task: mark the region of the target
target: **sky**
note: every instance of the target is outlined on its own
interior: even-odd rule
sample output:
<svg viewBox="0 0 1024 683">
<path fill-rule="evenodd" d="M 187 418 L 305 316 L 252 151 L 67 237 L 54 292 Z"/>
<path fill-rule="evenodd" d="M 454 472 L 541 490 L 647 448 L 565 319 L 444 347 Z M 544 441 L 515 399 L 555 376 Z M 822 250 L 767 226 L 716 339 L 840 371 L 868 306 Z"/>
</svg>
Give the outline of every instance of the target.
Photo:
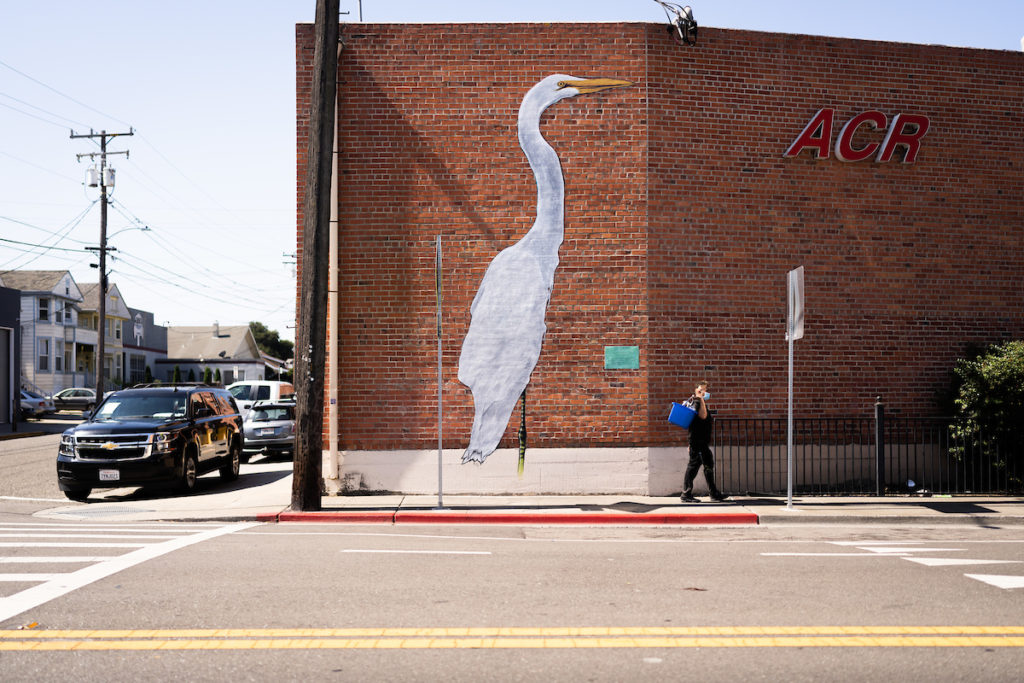
<svg viewBox="0 0 1024 683">
<path fill-rule="evenodd" d="M 238 325 L 257 320 L 293 341 L 296 297 L 294 270 L 296 198 L 295 151 L 294 25 L 313 22 L 316 0 L 179 0 L 172 4 L 138 0 L 56 0 L 45 3 L 8 1 L 0 13 L 0 278 L 5 270 L 69 270 L 79 283 L 98 282 L 95 253 L 100 231 L 99 191 L 83 184 L 91 160 L 75 156 L 99 151 L 98 141 L 71 138 L 71 133 L 134 133 L 110 139 L 108 146 L 108 163 L 116 172 L 108 216 L 108 269 L 127 306 L 152 312 L 158 325 Z M 696 0 L 690 3 L 700 26 L 1020 51 L 1024 27 L 1024 0 L 977 0 L 971 3 L 907 0 L 845 2 Z M 666 22 L 665 12 L 652 0 L 520 0 L 511 3 L 407 0 L 341 0 L 342 22 L 359 22 L 378 22 Z"/>
</svg>

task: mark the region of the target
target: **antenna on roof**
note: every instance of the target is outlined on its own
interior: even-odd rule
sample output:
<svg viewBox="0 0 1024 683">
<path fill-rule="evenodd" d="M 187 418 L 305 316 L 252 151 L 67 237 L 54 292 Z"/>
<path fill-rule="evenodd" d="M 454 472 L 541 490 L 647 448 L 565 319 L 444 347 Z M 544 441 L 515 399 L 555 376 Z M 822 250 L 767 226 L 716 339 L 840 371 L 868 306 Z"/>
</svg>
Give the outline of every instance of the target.
<svg viewBox="0 0 1024 683">
<path fill-rule="evenodd" d="M 695 45 L 697 40 L 698 25 L 693 16 L 691 6 L 681 6 L 677 4 L 660 0 L 653 0 L 663 8 L 669 20 L 668 31 L 674 35 L 677 40 L 688 45 Z"/>
</svg>

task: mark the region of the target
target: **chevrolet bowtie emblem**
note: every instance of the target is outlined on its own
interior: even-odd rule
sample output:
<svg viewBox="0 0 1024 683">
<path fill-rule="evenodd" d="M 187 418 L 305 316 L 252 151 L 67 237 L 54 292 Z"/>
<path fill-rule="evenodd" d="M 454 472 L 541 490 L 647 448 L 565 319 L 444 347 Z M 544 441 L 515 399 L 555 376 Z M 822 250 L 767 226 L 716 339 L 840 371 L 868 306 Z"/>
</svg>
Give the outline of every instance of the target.
<svg viewBox="0 0 1024 683">
<path fill-rule="evenodd" d="M 112 450 L 116 448 L 117 448 L 116 444 L 113 442 L 108 441 L 101 446 L 102 449 L 107 450 Z"/>
</svg>

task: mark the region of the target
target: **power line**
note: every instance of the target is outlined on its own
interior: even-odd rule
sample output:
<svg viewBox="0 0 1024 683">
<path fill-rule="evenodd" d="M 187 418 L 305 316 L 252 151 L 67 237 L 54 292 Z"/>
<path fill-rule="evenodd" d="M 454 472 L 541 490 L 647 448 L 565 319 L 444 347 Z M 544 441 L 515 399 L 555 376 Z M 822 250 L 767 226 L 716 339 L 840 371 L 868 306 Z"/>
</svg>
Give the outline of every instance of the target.
<svg viewBox="0 0 1024 683">
<path fill-rule="evenodd" d="M 0 93 L 0 97 L 4 97 L 41 112 L 50 116 L 65 120 L 70 123 L 84 127 L 87 124 L 82 124 L 82 123 L 47 110 L 20 99 L 4 93 Z"/>
<path fill-rule="evenodd" d="M 112 116 L 90 106 L 64 93 L 0 60 L 0 65 L 37 84 L 76 104 L 102 116 L 106 118 L 125 125 L 131 125 L 113 116 Z"/>
</svg>

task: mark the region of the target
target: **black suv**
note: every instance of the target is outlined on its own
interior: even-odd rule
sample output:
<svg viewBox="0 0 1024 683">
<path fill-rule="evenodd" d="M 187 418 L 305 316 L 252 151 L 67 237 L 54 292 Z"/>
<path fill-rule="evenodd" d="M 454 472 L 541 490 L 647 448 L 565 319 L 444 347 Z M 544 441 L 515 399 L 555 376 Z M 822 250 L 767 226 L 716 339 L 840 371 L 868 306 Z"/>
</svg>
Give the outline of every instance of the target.
<svg viewBox="0 0 1024 683">
<path fill-rule="evenodd" d="M 174 484 L 184 493 L 194 490 L 198 476 L 219 468 L 222 479 L 229 481 L 238 477 L 243 443 L 242 419 L 232 396 L 226 390 L 203 385 L 158 385 L 124 390 L 110 393 L 84 423 L 63 432 L 57 460 L 58 485 L 70 500 L 86 501 L 93 488 Z"/>
</svg>

